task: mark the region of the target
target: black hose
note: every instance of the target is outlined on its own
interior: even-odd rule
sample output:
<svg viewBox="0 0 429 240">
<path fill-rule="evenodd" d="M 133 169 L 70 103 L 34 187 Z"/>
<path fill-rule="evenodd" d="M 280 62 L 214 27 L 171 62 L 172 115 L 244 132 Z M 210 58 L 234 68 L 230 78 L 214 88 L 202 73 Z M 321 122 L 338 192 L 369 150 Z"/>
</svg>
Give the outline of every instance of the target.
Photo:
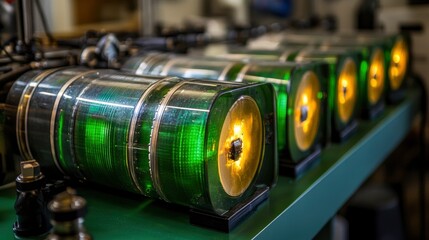
<svg viewBox="0 0 429 240">
<path fill-rule="evenodd" d="M 29 63 L 16 68 L 11 71 L 0 75 L 0 87 L 4 86 L 7 83 L 11 81 L 14 81 L 20 76 L 26 72 L 32 69 L 32 68 Z"/>
</svg>

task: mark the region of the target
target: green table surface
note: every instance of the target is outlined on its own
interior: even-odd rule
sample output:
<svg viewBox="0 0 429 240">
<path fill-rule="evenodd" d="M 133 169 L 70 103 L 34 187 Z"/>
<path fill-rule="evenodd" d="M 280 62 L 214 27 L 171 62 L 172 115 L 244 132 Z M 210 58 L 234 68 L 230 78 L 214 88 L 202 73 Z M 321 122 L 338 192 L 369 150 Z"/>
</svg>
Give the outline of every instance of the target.
<svg viewBox="0 0 429 240">
<path fill-rule="evenodd" d="M 95 239 L 249 239 L 253 238 L 264 239 L 309 239 L 315 236 L 318 232 L 377 167 L 383 162 L 386 157 L 401 141 L 409 131 L 417 109 L 419 95 L 417 91 L 410 91 L 405 101 L 394 107 L 388 106 L 384 114 L 378 119 L 372 122 L 364 121 L 360 122 L 357 133 L 350 139 L 341 145 L 331 145 L 322 151 L 321 160 L 297 180 L 280 176 L 277 185 L 272 189 L 268 200 L 261 204 L 255 212 L 247 218 L 229 234 L 192 225 L 189 222 L 188 209 L 139 196 L 92 186 L 81 186 L 77 188 L 78 193 L 87 199 L 89 211 L 86 218 L 85 225 Z M 14 209 L 15 193 L 14 187 L 0 191 L 0 239 L 13 239 L 12 225 L 15 219 Z"/>
</svg>

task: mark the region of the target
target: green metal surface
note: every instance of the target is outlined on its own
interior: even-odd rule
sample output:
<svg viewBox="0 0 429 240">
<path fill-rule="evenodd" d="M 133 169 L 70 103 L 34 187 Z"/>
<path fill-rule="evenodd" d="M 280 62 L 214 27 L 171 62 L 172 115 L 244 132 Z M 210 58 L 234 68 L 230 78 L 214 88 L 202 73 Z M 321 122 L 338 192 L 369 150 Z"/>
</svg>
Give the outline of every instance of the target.
<svg viewBox="0 0 429 240">
<path fill-rule="evenodd" d="M 311 239 L 328 221 L 363 182 L 383 161 L 388 154 L 397 146 L 407 133 L 415 116 L 419 94 L 415 91 L 408 93 L 407 99 L 396 107 L 388 107 L 380 119 L 373 122 L 361 122 L 356 135 L 342 145 L 332 145 L 323 151 L 321 161 L 300 178 L 296 180 L 280 176 L 278 183 L 271 192 L 269 199 L 265 202 L 248 218 L 229 234 L 194 226 L 189 224 L 188 209 L 171 205 L 160 201 L 150 199 L 136 195 L 108 190 L 97 187 L 78 187 L 78 193 L 88 200 L 89 211 L 86 220 L 87 230 L 97 239 L 248 239 L 252 238 L 263 239 Z M 12 226 L 14 219 L 13 205 L 15 200 L 14 188 L 0 191 L 0 232 L 5 240 L 13 237 Z"/>
</svg>

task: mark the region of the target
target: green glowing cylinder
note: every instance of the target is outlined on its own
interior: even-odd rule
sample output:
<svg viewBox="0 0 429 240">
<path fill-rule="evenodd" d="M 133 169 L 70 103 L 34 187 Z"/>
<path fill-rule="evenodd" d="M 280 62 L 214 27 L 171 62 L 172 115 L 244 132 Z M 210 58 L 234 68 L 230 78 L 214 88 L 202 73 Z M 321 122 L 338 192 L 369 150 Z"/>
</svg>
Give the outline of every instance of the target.
<svg viewBox="0 0 429 240">
<path fill-rule="evenodd" d="M 321 129 L 321 124 L 320 120 L 324 113 L 322 103 L 325 90 L 320 84 L 321 78 L 325 77 L 325 65 L 314 63 L 303 64 L 291 63 L 247 63 L 236 61 L 232 61 L 209 58 L 195 58 L 177 55 L 152 53 L 132 58 L 123 65 L 123 70 L 138 74 L 145 74 L 167 76 L 192 77 L 233 82 L 256 83 L 263 82 L 272 83 L 277 93 L 277 134 L 279 154 L 282 159 L 287 159 L 297 163 L 313 152 L 315 148 L 319 145 Z M 309 118 L 306 115 L 302 121 L 293 118 L 301 114 L 302 108 L 297 107 L 297 92 L 304 79 L 310 79 L 315 83 L 313 87 L 306 86 L 311 102 L 304 103 L 309 105 L 313 104 L 314 108 L 310 113 Z M 308 124 L 312 125 L 302 133 L 297 128 Z"/>
<path fill-rule="evenodd" d="M 391 103 L 395 103 L 403 99 L 404 95 L 405 81 L 409 73 L 410 65 L 410 39 L 408 35 L 398 34 L 388 34 L 376 32 L 356 32 L 358 33 L 341 34 L 319 33 L 292 33 L 283 35 L 282 46 L 295 46 L 298 44 L 308 44 L 311 39 L 311 45 L 319 48 L 328 49 L 342 47 L 352 49 L 356 49 L 362 53 L 364 59 L 371 65 L 371 61 L 377 57 L 379 50 L 383 52 L 385 72 L 385 85 L 387 100 Z"/>
<path fill-rule="evenodd" d="M 316 49 L 311 47 L 302 47 L 294 46 L 271 50 L 236 48 L 230 48 L 228 53 L 219 57 L 236 59 L 239 58 L 248 60 L 264 60 L 268 59 L 280 62 L 293 61 L 299 62 L 308 61 L 317 61 L 326 62 L 329 67 L 329 77 L 326 81 L 322 82 L 327 90 L 328 108 L 328 114 L 326 114 L 324 137 L 325 141 L 340 141 L 345 138 L 345 134 L 351 126 L 356 124 L 356 115 L 358 111 L 358 102 L 364 97 L 360 95 L 363 89 L 359 89 L 366 85 L 365 79 L 359 79 L 359 74 L 358 68 L 360 61 L 359 55 L 356 52 L 342 49 L 325 51 Z"/>
<path fill-rule="evenodd" d="M 360 115 L 364 118 L 372 119 L 380 115 L 384 108 L 384 99 L 387 79 L 386 56 L 381 43 L 371 43 L 371 44 L 354 41 L 344 40 L 341 36 L 323 33 L 288 33 L 280 35 L 277 39 L 278 50 L 270 50 L 271 52 L 280 51 L 283 59 L 285 58 L 283 53 L 286 52 L 289 60 L 294 60 L 296 55 L 300 52 L 325 51 L 334 51 L 353 52 L 358 55 L 359 73 L 359 108 Z M 253 43 L 255 48 L 264 46 L 257 42 Z M 294 55 L 289 53 L 294 51 Z M 256 49 L 251 51 L 255 53 Z"/>
<path fill-rule="evenodd" d="M 358 111 L 359 94 L 359 74 L 358 67 L 360 62 L 357 54 L 352 51 L 332 51 L 314 50 L 302 50 L 298 52 L 291 54 L 288 60 L 299 61 L 322 61 L 328 63 L 330 71 L 329 72 L 329 79 L 327 85 L 328 101 L 327 128 L 325 135 L 327 141 L 340 141 L 345 138 L 349 127 L 356 124 L 356 115 Z M 361 86 L 366 84 L 361 82 Z"/>
<path fill-rule="evenodd" d="M 56 173 L 121 189 L 179 204 L 222 214 L 254 192 L 257 186 L 272 186 L 276 179 L 277 164 L 276 159 L 275 118 L 275 92 L 271 85 L 263 83 L 251 85 L 173 78 L 139 77 L 112 70 L 91 70 L 78 68 L 29 72 L 18 79 L 9 93 L 7 102 L 11 107 L 8 112 L 10 123 L 15 123 L 16 135 L 19 151 L 24 159 L 38 159 L 45 174 L 52 175 Z M 232 146 L 232 141 L 239 141 L 241 146 Z M 235 139 L 227 138 L 231 132 L 235 134 Z"/>
<path fill-rule="evenodd" d="M 410 54 L 411 48 L 409 35 L 399 34 L 388 34 L 373 32 L 360 32 L 356 34 L 339 35 L 341 39 L 340 44 L 346 44 L 348 45 L 356 43 L 359 45 L 365 45 L 374 48 L 382 48 L 384 52 L 386 73 L 386 83 L 387 99 L 389 103 L 396 103 L 404 98 L 405 81 L 409 73 L 410 65 Z"/>
</svg>

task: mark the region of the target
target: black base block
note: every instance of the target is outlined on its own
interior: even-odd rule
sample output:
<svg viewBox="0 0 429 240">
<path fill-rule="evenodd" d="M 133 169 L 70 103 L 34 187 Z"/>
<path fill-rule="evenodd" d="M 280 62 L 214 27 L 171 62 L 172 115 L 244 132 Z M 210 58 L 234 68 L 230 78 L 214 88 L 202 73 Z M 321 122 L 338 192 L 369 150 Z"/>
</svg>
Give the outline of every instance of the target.
<svg viewBox="0 0 429 240">
<path fill-rule="evenodd" d="M 337 131 L 333 133 L 333 141 L 338 142 L 342 142 L 346 140 L 355 133 L 358 126 L 358 124 L 357 120 L 354 120 L 346 126 L 342 131 Z"/>
<path fill-rule="evenodd" d="M 373 107 L 369 109 L 365 109 L 363 112 L 363 118 L 370 120 L 372 120 L 380 116 L 383 112 L 385 108 L 385 104 L 382 102 L 380 103 L 379 103 Z"/>
<path fill-rule="evenodd" d="M 195 209 L 190 209 L 190 223 L 195 225 L 209 228 L 225 232 L 229 232 L 242 222 L 245 218 L 249 216 L 252 212 L 256 210 L 259 205 L 268 198 L 269 194 L 269 187 L 264 187 L 256 190 L 255 193 L 248 198 L 244 201 L 238 204 L 225 214 L 221 216 L 217 215 L 213 213 L 206 212 Z"/>
<path fill-rule="evenodd" d="M 294 162 L 287 160 L 280 160 L 279 165 L 279 171 L 280 175 L 286 176 L 290 177 L 295 178 L 299 177 L 302 173 L 309 169 L 315 163 L 320 159 L 321 147 L 319 146 L 315 148 L 315 149 L 311 154 L 302 160 L 298 162 Z"/>
<path fill-rule="evenodd" d="M 392 91 L 388 94 L 387 101 L 389 104 L 394 105 L 395 105 L 401 102 L 405 97 L 405 90 L 403 89 L 397 89 L 399 90 Z"/>
</svg>

